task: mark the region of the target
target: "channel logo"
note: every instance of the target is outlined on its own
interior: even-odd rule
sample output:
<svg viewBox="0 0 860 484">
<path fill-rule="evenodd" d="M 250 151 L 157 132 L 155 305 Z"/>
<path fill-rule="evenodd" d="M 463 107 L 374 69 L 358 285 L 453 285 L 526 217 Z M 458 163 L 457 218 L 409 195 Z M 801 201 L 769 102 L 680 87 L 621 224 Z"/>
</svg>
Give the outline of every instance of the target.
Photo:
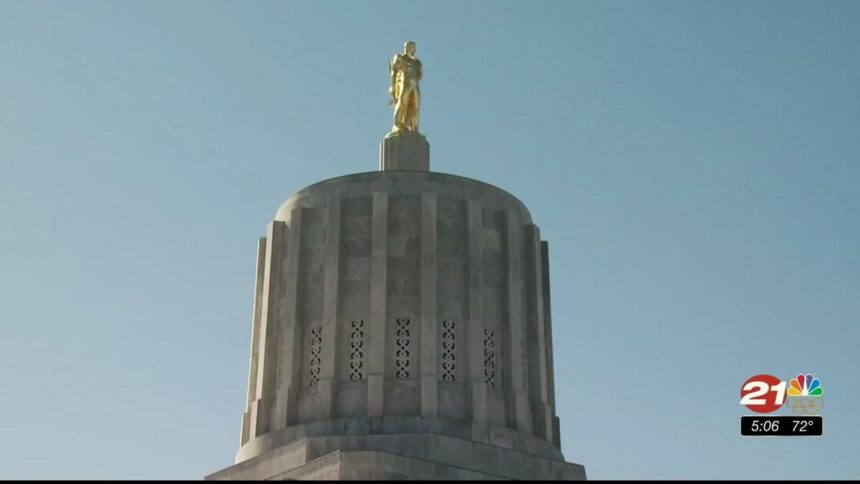
<svg viewBox="0 0 860 484">
<path fill-rule="evenodd" d="M 770 414 L 777 411 L 787 403 L 789 408 L 794 415 L 741 415 L 741 436 L 823 436 L 823 418 L 820 414 L 823 404 L 823 396 L 824 390 L 820 379 L 816 378 L 810 373 L 799 373 L 787 382 L 770 374 L 759 374 L 748 379 L 742 386 L 740 404 L 753 412 L 760 414 Z"/>
<path fill-rule="evenodd" d="M 795 415 L 818 415 L 823 405 L 823 388 L 819 379 L 814 378 L 812 374 L 798 374 L 797 377 L 792 379 L 788 389 L 789 403 L 789 407 Z"/>
<path fill-rule="evenodd" d="M 759 374 L 748 379 L 742 386 L 740 404 L 757 413 L 770 413 L 774 412 L 783 406 L 788 396 L 789 407 L 795 415 L 817 415 L 823 406 L 823 387 L 820 380 L 811 374 L 798 373 L 796 377 L 787 382 L 768 374 Z"/>
<path fill-rule="evenodd" d="M 799 373 L 796 378 L 793 378 L 790 382 L 790 387 L 788 390 L 788 394 L 790 397 L 795 396 L 819 396 L 823 395 L 823 389 L 820 384 L 820 380 L 814 377 L 810 374 L 804 375 Z"/>
</svg>

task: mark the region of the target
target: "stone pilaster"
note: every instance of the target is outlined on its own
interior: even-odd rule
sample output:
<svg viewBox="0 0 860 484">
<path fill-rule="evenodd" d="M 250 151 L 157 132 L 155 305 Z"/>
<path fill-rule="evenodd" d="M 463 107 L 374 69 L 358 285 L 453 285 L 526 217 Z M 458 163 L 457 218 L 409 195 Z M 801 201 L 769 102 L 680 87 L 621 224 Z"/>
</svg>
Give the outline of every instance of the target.
<svg viewBox="0 0 860 484">
<path fill-rule="evenodd" d="M 438 402 L 437 391 L 439 370 L 437 361 L 438 349 L 437 286 L 437 194 L 430 192 L 424 192 L 421 198 L 421 284 L 421 328 L 420 345 L 421 415 L 425 417 L 435 417 L 438 412 Z"/>
<path fill-rule="evenodd" d="M 263 281 L 263 290 L 260 319 L 259 368 L 256 389 L 256 399 L 251 418 L 255 436 L 268 432 L 271 427 L 271 413 L 275 405 L 275 391 L 277 372 L 279 328 L 277 318 L 277 297 L 280 285 L 280 277 L 279 262 L 283 255 L 282 250 L 285 228 L 284 222 L 272 221 L 268 228 L 265 267 Z"/>
<path fill-rule="evenodd" d="M 262 298 L 264 282 L 267 240 L 264 236 L 258 240 L 257 263 L 255 278 L 255 293 L 253 307 L 250 363 L 246 406 L 246 410 L 243 415 L 240 439 L 240 446 L 248 442 L 252 435 L 251 424 L 252 409 L 256 400 L 257 390 L 256 392 L 260 339 L 260 323 L 262 307 Z"/>
<path fill-rule="evenodd" d="M 552 333 L 551 306 L 550 276 L 548 246 L 548 242 L 542 240 L 540 244 L 542 291 L 541 289 L 544 321 L 545 349 L 546 360 L 548 403 L 551 409 L 552 418 L 553 438 L 552 442 L 555 447 L 560 449 L 560 424 L 556 412 L 554 380 L 553 346 Z"/>
<path fill-rule="evenodd" d="M 277 260 L 278 267 L 284 267 L 282 319 L 281 334 L 279 339 L 281 355 L 277 364 L 278 384 L 276 395 L 276 403 L 271 430 L 286 426 L 296 420 L 296 396 L 301 384 L 300 373 L 301 369 L 302 341 L 303 329 L 299 320 L 299 306 L 300 283 L 299 257 L 303 225 L 303 209 L 299 207 L 293 210 L 289 229 L 289 234 L 285 257 Z"/>
<path fill-rule="evenodd" d="M 328 196 L 325 215 L 326 227 L 326 235 L 324 253 L 324 286 L 322 316 L 322 338 L 333 348 L 328 351 L 323 352 L 322 357 L 320 379 L 317 390 L 320 401 L 320 415 L 322 419 L 331 419 L 335 413 L 337 384 L 336 373 L 341 356 L 339 316 L 340 318 L 339 292 L 340 266 L 339 262 L 340 250 L 341 209 L 339 192 Z"/>
<path fill-rule="evenodd" d="M 545 314 L 545 302 L 543 286 L 544 282 L 542 256 L 539 230 L 537 226 L 531 225 L 526 228 L 526 246 L 529 272 L 525 275 L 529 286 L 530 313 L 528 318 L 529 332 L 534 335 L 530 340 L 530 361 L 532 365 L 530 373 L 530 380 L 532 384 L 530 390 L 532 406 L 534 417 L 535 434 L 551 443 L 554 441 L 553 416 L 553 409 L 550 403 L 549 388 L 552 378 L 547 360 L 550 350 L 547 345 Z"/>
<path fill-rule="evenodd" d="M 524 269 L 522 247 L 522 231 L 519 221 L 507 212 L 506 225 L 507 237 L 506 257 L 507 261 L 508 343 L 505 355 L 505 373 L 508 384 L 507 392 L 508 406 L 512 411 L 509 418 L 513 419 L 517 429 L 526 432 L 531 432 L 532 425 L 525 382 L 525 353 L 524 355 L 526 315 L 524 300 Z"/>
<path fill-rule="evenodd" d="M 387 306 L 386 302 L 387 288 L 387 244 L 388 222 L 388 192 L 373 192 L 372 226 L 370 291 L 370 315 L 367 388 L 367 412 L 369 416 L 382 416 L 384 412 L 386 336 L 387 316 Z"/>
<path fill-rule="evenodd" d="M 483 280 L 482 253 L 483 243 L 482 205 L 476 200 L 468 200 L 467 213 L 468 237 L 468 262 L 469 322 L 468 326 L 469 338 L 469 374 L 472 409 L 472 420 L 477 423 L 486 423 L 488 419 L 488 390 L 485 382 L 483 361 L 484 339 Z"/>
</svg>

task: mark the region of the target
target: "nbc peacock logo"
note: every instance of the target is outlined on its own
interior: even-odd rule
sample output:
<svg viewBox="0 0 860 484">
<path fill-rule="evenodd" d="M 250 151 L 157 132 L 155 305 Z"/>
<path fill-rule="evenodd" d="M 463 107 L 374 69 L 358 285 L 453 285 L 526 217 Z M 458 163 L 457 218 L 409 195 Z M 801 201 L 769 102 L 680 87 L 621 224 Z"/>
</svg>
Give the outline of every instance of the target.
<svg viewBox="0 0 860 484">
<path fill-rule="evenodd" d="M 810 374 L 804 374 L 800 373 L 794 378 L 790 380 L 790 385 L 787 392 L 789 399 L 789 407 L 795 415 L 818 415 L 823 405 L 823 388 L 819 379 Z"/>
</svg>

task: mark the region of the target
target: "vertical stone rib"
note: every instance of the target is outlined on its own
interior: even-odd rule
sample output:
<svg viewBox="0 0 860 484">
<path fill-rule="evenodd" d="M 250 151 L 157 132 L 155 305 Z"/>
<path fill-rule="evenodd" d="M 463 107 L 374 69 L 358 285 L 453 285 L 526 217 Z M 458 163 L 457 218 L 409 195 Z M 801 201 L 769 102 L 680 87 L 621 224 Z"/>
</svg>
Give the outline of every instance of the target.
<svg viewBox="0 0 860 484">
<path fill-rule="evenodd" d="M 469 323 L 468 327 L 469 339 L 469 368 L 472 411 L 472 421 L 479 423 L 486 423 L 488 419 L 487 390 L 483 372 L 483 330 L 485 326 L 483 311 L 482 232 L 482 206 L 478 200 L 470 199 L 467 206 L 468 242 L 468 271 Z"/>
<path fill-rule="evenodd" d="M 509 400 L 508 405 L 513 411 L 512 417 L 517 429 L 526 432 L 531 432 L 532 424 L 524 378 L 524 353 L 526 314 L 524 300 L 524 290 L 523 283 L 525 274 L 522 255 L 523 240 L 520 222 L 514 214 L 509 211 L 506 214 L 507 243 L 506 254 L 507 263 L 508 343 L 504 358 L 505 373 L 508 384 L 505 389 Z"/>
<path fill-rule="evenodd" d="M 370 322 L 369 333 L 367 407 L 368 416 L 382 416 L 384 411 L 384 387 L 386 343 L 386 328 L 387 310 L 386 303 L 387 281 L 387 243 L 388 221 L 388 193 L 383 191 L 373 192 L 372 227 L 371 258 L 371 267 Z"/>
<path fill-rule="evenodd" d="M 256 392 L 259 354 L 260 321 L 263 289 L 263 278 L 265 271 L 266 251 L 267 239 L 263 237 L 258 240 L 257 263 L 255 275 L 255 292 L 253 305 L 252 324 L 251 346 L 246 410 L 243 415 L 240 439 L 240 447 L 251 439 L 251 423 L 254 404 L 256 400 L 257 390 Z"/>
<path fill-rule="evenodd" d="M 340 194 L 336 191 L 326 199 L 326 234 L 324 260 L 324 284 L 322 316 L 322 331 L 323 347 L 320 378 L 318 389 L 318 395 L 320 408 L 320 418 L 325 419 L 332 418 L 335 412 L 337 381 L 336 375 L 341 353 L 348 350 L 340 346 L 339 327 L 339 287 L 340 273 L 339 266 L 341 219 Z"/>
<path fill-rule="evenodd" d="M 437 319 L 437 195 L 432 192 L 424 192 L 421 197 L 421 297 L 421 334 L 419 340 L 421 345 L 419 349 L 420 361 L 421 393 L 421 415 L 427 417 L 435 417 L 438 411 L 437 388 L 438 382 L 437 353 L 438 355 L 437 327 L 439 323 Z"/>
<path fill-rule="evenodd" d="M 542 240 L 540 243 L 541 279 L 542 285 L 541 289 L 544 323 L 546 366 L 547 376 L 546 375 L 548 398 L 547 402 L 550 407 L 550 413 L 552 417 L 553 440 L 551 441 L 555 447 L 560 449 L 560 429 L 559 420 L 556 415 L 554 379 L 553 344 L 552 335 L 551 304 L 550 277 L 548 254 L 548 242 Z"/>
<path fill-rule="evenodd" d="M 284 274 L 281 317 L 282 334 L 280 340 L 281 356 L 278 360 L 277 370 L 279 383 L 276 396 L 276 404 L 273 416 L 272 430 L 284 427 L 295 421 L 295 407 L 296 393 L 301 384 L 299 377 L 302 333 L 298 318 L 300 308 L 298 296 L 301 282 L 299 278 L 299 258 L 303 225 L 303 207 L 297 207 L 291 212 L 289 235 L 285 259 L 279 263 L 284 269 Z"/>
<path fill-rule="evenodd" d="M 259 364 L 258 378 L 256 386 L 256 407 L 252 413 L 252 425 L 255 437 L 268 432 L 270 428 L 270 419 L 275 397 L 275 382 L 277 366 L 278 348 L 277 302 L 279 289 L 280 263 L 282 255 L 281 249 L 284 227 L 284 222 L 273 221 L 268 225 L 265 268 L 263 280 L 259 352 Z"/>
<path fill-rule="evenodd" d="M 532 409 L 534 413 L 535 434 L 551 443 L 554 441 L 553 414 L 549 396 L 549 386 L 553 379 L 547 360 L 549 351 L 547 343 L 545 302 L 543 289 L 545 280 L 539 228 L 531 224 L 528 228 L 526 238 L 530 272 L 527 276 L 529 283 L 530 298 L 532 302 L 531 313 L 529 317 L 530 330 L 534 333 L 533 352 L 530 359 L 535 367 L 532 372 L 531 391 Z"/>
</svg>

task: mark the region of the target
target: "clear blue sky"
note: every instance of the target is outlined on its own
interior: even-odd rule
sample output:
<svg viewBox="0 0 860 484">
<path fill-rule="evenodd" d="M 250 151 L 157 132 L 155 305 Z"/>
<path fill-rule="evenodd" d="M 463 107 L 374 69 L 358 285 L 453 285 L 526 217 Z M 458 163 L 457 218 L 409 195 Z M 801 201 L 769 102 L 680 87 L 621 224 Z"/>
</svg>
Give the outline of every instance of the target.
<svg viewBox="0 0 860 484">
<path fill-rule="evenodd" d="M 525 203 L 550 244 L 557 395 L 564 455 L 596 478 L 860 478 L 860 350 L 860 1 L 481 1 L 435 2 L 1 1 L 0 8 L 0 478 L 197 478 L 233 463 L 247 378 L 256 243 L 281 202 L 299 189 L 325 178 L 377 169 L 378 142 L 391 126 L 386 62 L 412 38 L 425 67 L 421 128 L 431 143 L 431 169 L 484 180 L 512 193 Z M 799 370 L 817 374 L 825 389 L 823 438 L 740 438 L 738 393 L 743 380 L 762 371 L 786 378 Z"/>
</svg>

